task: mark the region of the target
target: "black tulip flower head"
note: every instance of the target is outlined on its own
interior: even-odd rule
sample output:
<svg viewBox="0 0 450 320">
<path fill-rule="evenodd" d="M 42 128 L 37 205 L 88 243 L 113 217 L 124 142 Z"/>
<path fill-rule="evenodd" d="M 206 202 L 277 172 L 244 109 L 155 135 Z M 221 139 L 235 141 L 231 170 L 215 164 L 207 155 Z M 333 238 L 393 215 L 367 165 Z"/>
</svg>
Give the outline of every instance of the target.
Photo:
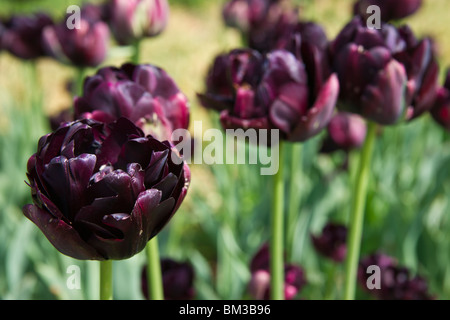
<svg viewBox="0 0 450 320">
<path fill-rule="evenodd" d="M 447 70 L 446 79 L 443 87 L 438 90 L 437 97 L 431 113 L 433 117 L 436 121 L 438 123 L 444 128 L 448 131 L 450 131 L 450 69 Z"/>
<path fill-rule="evenodd" d="M 231 0 L 224 5 L 223 10 L 223 17 L 226 25 L 232 28 L 239 30 L 242 36 L 246 41 L 249 47 L 260 52 L 265 53 L 274 49 L 275 42 L 287 32 L 298 20 L 298 9 L 291 6 L 289 1 L 283 0 Z"/>
<path fill-rule="evenodd" d="M 380 8 L 381 20 L 385 22 L 402 19 L 412 15 L 417 12 L 420 8 L 422 4 L 422 0 L 358 0 L 354 5 L 354 14 L 362 17 L 367 19 L 371 15 L 372 11 L 370 10 L 368 14 L 368 7 L 375 5 Z"/>
<path fill-rule="evenodd" d="M 143 38 L 157 36 L 166 28 L 168 21 L 170 8 L 167 0 L 112 0 L 107 3 L 108 19 L 113 34 L 115 38 L 120 45 L 129 45 Z"/>
<path fill-rule="evenodd" d="M 376 298 L 380 300 L 433 300 L 434 298 L 428 291 L 428 286 L 425 280 L 419 276 L 411 276 L 410 271 L 406 268 L 398 265 L 396 259 L 380 253 L 376 253 L 361 259 L 358 270 L 358 277 L 360 285 Z M 367 286 L 368 279 L 373 273 L 373 271 L 367 273 L 367 271 L 370 266 L 376 266 L 380 268 L 380 289 L 369 290 Z"/>
<path fill-rule="evenodd" d="M 383 24 L 381 29 L 369 29 L 361 18 L 355 17 L 341 32 L 330 46 L 333 68 L 338 74 L 341 86 L 340 97 L 340 106 L 345 110 L 359 114 L 365 118 L 383 125 L 392 125 L 403 119 L 414 119 L 432 107 L 438 82 L 438 66 L 434 56 L 432 43 L 430 39 L 417 40 L 408 27 L 397 28 L 388 24 Z"/>
<path fill-rule="evenodd" d="M 280 129 L 282 139 L 294 142 L 304 141 L 317 134 L 326 126 L 332 117 L 339 90 L 337 76 L 333 74 L 322 80 L 317 78 L 315 73 L 322 68 L 312 59 L 306 58 L 302 61 L 289 51 L 283 50 L 275 50 L 264 56 L 256 51 L 249 49 L 238 49 L 217 57 L 210 69 L 207 79 L 207 92 L 198 96 L 203 106 L 220 111 L 222 126 L 226 129 L 247 128 L 260 129 Z M 303 63 L 309 62 L 307 66 Z"/>
<path fill-rule="evenodd" d="M 170 259 L 161 259 L 161 269 L 163 286 L 164 296 L 164 300 L 191 300 L 195 297 L 194 282 L 195 273 L 190 263 L 186 262 L 181 262 Z M 148 299 L 147 267 L 144 267 L 142 273 L 142 291 L 145 297 Z"/>
<path fill-rule="evenodd" d="M 251 261 L 250 265 L 251 279 L 248 287 L 250 295 L 253 299 L 260 300 L 270 300 L 270 262 L 269 247 L 265 243 L 255 255 Z M 285 276 L 284 285 L 284 295 L 286 300 L 291 300 L 295 298 L 306 284 L 306 279 L 304 270 L 299 266 L 292 264 L 286 264 L 284 272 Z"/>
<path fill-rule="evenodd" d="M 328 223 L 323 229 L 321 234 L 317 236 L 312 234 L 312 242 L 317 252 L 323 256 L 332 260 L 339 263 L 345 260 L 347 252 L 347 247 L 346 243 L 347 239 L 347 228 L 343 225 L 332 223 Z"/>
<path fill-rule="evenodd" d="M 177 129 L 187 129 L 189 125 L 189 105 L 187 97 L 182 93 L 172 78 L 162 69 L 151 64 L 143 65 L 124 64 L 120 68 L 108 67 L 102 68 L 93 76 L 86 78 L 82 96 L 75 98 L 74 107 L 74 119 L 90 118 L 101 122 L 110 123 L 122 117 L 126 117 L 143 130 L 145 134 L 150 134 L 161 140 L 170 140 L 173 131 Z"/>
<path fill-rule="evenodd" d="M 38 13 L 28 16 L 12 16 L 11 18 L 4 22 L 3 27 L 0 22 L 0 47 L 8 51 L 15 56 L 21 59 L 28 60 L 35 59 L 41 57 L 46 56 L 46 52 L 43 43 L 43 29 L 53 25 L 53 21 L 46 13 Z"/>
<path fill-rule="evenodd" d="M 69 28 L 67 24 L 70 17 L 69 15 L 59 23 L 55 25 L 46 27 L 43 32 L 43 38 L 44 46 L 48 55 L 64 63 L 74 65 L 78 67 L 96 67 L 102 63 L 106 58 L 109 45 L 110 37 L 109 29 L 107 24 L 101 20 L 103 14 L 98 10 L 88 7 L 82 9 L 79 26 Z"/>
<path fill-rule="evenodd" d="M 161 142 L 150 136 L 145 136 L 142 131 L 127 119 L 121 118 L 109 125 L 87 119 L 65 124 L 52 133 L 42 137 L 39 141 L 37 152 L 29 159 L 27 175 L 34 203 L 23 207 L 23 214 L 37 225 L 57 250 L 64 254 L 77 259 L 85 260 L 126 259 L 138 253 L 145 247 L 146 243 L 162 229 L 175 213 L 185 197 L 190 179 L 189 169 L 172 149 L 169 141 Z"/>
<path fill-rule="evenodd" d="M 321 152 L 326 153 L 330 153 L 338 150 L 342 150 L 348 152 L 352 150 L 361 148 L 366 138 L 367 130 L 367 125 L 363 118 L 356 114 L 342 111 L 336 114 L 331 120 L 327 128 L 327 135 L 322 146 Z"/>
</svg>

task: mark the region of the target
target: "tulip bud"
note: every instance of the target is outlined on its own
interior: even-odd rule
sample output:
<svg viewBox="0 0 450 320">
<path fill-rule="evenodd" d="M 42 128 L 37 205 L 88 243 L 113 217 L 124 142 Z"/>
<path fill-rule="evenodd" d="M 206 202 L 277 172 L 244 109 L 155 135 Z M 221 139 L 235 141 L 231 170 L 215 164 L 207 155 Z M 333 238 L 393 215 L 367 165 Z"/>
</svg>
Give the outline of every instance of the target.
<svg viewBox="0 0 450 320">
<path fill-rule="evenodd" d="M 82 96 L 75 99 L 75 119 L 88 118 L 107 123 L 112 122 L 123 116 L 129 119 L 148 134 L 155 136 L 162 140 L 170 140 L 173 131 L 177 129 L 187 129 L 189 124 L 189 107 L 187 98 L 179 89 L 173 79 L 162 69 L 152 65 L 143 65 L 123 64 L 121 68 L 107 67 L 101 69 L 94 75 L 85 80 Z"/>
<path fill-rule="evenodd" d="M 186 262 L 180 262 L 169 259 L 161 259 L 161 269 L 163 286 L 164 298 L 166 300 L 192 300 L 195 295 L 193 284 L 194 280 L 194 271 L 191 265 Z M 142 272 L 142 292 L 147 299 L 149 298 L 148 293 L 147 268 L 145 265 Z"/>
<path fill-rule="evenodd" d="M 438 89 L 437 96 L 434 106 L 431 113 L 436 122 L 443 126 L 446 130 L 450 131 L 450 68 L 447 72 L 446 80 L 442 88 Z"/>
<path fill-rule="evenodd" d="M 331 120 L 327 128 L 327 136 L 322 147 L 322 152 L 329 153 L 339 150 L 343 150 L 347 152 L 354 149 L 359 149 L 363 144 L 366 138 L 367 128 L 366 122 L 358 115 L 346 112 L 338 112 Z"/>
<path fill-rule="evenodd" d="M 354 6 L 354 11 L 355 15 L 360 15 L 366 19 L 370 17 L 370 13 L 367 12 L 368 7 L 374 5 L 378 6 L 381 11 L 381 20 L 387 22 L 392 20 L 396 20 L 400 19 L 405 18 L 417 12 L 420 8 L 422 4 L 422 0 L 357 0 Z"/>
<path fill-rule="evenodd" d="M 346 240 L 347 242 L 347 229 L 345 226 L 331 223 L 328 223 L 323 229 L 321 236 L 312 236 L 312 240 L 314 247 L 318 253 L 336 262 L 340 263 L 345 259 L 347 251 Z"/>
<path fill-rule="evenodd" d="M 168 22 L 169 14 L 169 4 L 167 0 L 113 0 L 109 3 L 108 12 L 112 32 L 115 38 L 120 45 L 129 45 L 145 37 L 152 37 L 161 33 L 165 28 Z"/>
<path fill-rule="evenodd" d="M 37 152 L 28 160 L 27 174 L 34 204 L 24 205 L 23 212 L 26 217 L 36 224 L 55 248 L 64 254 L 77 259 L 86 260 L 126 259 L 143 250 L 149 240 L 155 236 L 168 222 L 176 211 L 185 197 L 190 179 L 189 168 L 181 160 L 178 165 L 172 161 L 176 155 L 167 141 L 161 142 L 150 136 L 146 137 L 142 131 L 127 119 L 122 118 L 108 125 L 90 120 L 82 120 L 64 124 L 52 133 L 42 137 L 39 141 Z"/>
<path fill-rule="evenodd" d="M 105 60 L 109 43 L 109 30 L 107 25 L 102 21 L 94 19 L 95 14 L 81 14 L 80 21 L 80 28 L 69 29 L 66 24 L 66 19 L 54 26 L 49 26 L 44 29 L 43 36 L 44 46 L 48 54 L 58 60 L 64 63 L 72 64 L 79 67 L 95 67 L 99 65 Z"/>
<path fill-rule="evenodd" d="M 27 60 L 42 57 L 46 55 L 45 49 L 42 44 L 43 30 L 48 26 L 53 26 L 53 21 L 49 16 L 43 13 L 38 13 L 31 16 L 13 16 L 2 26 L 0 22 L 0 47 L 8 51 L 18 58 Z"/>
</svg>

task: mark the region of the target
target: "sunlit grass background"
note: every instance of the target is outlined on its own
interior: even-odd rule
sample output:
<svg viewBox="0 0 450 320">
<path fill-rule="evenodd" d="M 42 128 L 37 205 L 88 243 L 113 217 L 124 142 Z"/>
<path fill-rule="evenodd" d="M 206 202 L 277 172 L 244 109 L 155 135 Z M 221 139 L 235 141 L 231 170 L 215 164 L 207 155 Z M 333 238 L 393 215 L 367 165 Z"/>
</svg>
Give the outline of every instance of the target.
<svg viewBox="0 0 450 320">
<path fill-rule="evenodd" d="M 71 97 L 64 87 L 74 74 L 74 70 L 50 59 L 41 59 L 33 66 L 2 51 L 0 55 L 0 299 L 96 299 L 98 295 L 98 262 L 77 261 L 59 254 L 33 224 L 23 217 L 20 207 L 31 202 L 29 189 L 25 183 L 26 162 L 36 149 L 38 138 L 49 131 L 46 117 L 71 106 Z M 427 116 L 410 123 L 387 128 L 379 138 L 374 160 L 363 245 L 363 255 L 379 250 L 396 257 L 400 263 L 428 279 L 431 292 L 441 299 L 450 299 L 450 137 Z M 197 299 L 240 299 L 246 297 L 246 287 L 250 277 L 248 266 L 252 255 L 268 238 L 268 210 L 270 206 L 271 186 L 270 177 L 260 177 L 258 166 L 208 166 L 192 165 L 192 184 L 186 200 L 177 214 L 160 236 L 161 256 L 191 261 L 195 269 Z M 164 68 L 176 81 L 191 102 L 192 121 L 202 120 L 204 129 L 216 125 L 216 119 L 197 104 L 196 93 L 204 90 L 204 77 L 208 67 L 216 54 L 239 46 L 239 37 L 236 31 L 225 28 L 221 19 L 221 0 L 172 0 L 170 22 L 166 31 L 159 37 L 146 40 L 142 47 L 141 60 Z M 336 171 L 344 157 L 340 153 L 332 156 L 316 155 L 321 136 L 304 145 L 302 173 L 293 177 L 287 169 L 286 178 L 297 178 L 302 204 L 291 226 L 295 229 L 289 260 L 305 267 L 308 284 L 298 297 L 305 299 L 340 298 L 343 269 L 337 266 L 338 279 L 329 279 L 328 274 L 333 266 L 315 253 L 309 240 L 309 232 L 319 232 L 328 219 L 345 222 L 349 213 L 350 181 L 349 173 Z M 449 0 L 425 0 L 421 11 L 406 21 L 419 36 L 432 36 L 436 40 L 442 72 L 450 63 L 450 42 L 448 20 Z M 300 0 L 302 18 L 322 23 L 331 40 L 351 17 L 352 0 Z M 143 256 L 137 255 L 131 259 L 114 263 L 115 299 L 141 299 L 140 278 Z M 22 12 L 48 11 L 61 17 L 68 5 L 83 3 L 76 0 L 42 0 L 28 1 L 0 0 L 0 16 Z M 81 290 L 71 290 L 66 286 L 67 268 L 70 264 L 80 266 L 83 280 Z M 127 51 L 113 48 L 105 65 L 119 65 L 128 60 Z M 33 82 L 34 75 L 38 77 L 38 88 Z M 359 298 L 368 298 L 361 290 Z"/>
</svg>

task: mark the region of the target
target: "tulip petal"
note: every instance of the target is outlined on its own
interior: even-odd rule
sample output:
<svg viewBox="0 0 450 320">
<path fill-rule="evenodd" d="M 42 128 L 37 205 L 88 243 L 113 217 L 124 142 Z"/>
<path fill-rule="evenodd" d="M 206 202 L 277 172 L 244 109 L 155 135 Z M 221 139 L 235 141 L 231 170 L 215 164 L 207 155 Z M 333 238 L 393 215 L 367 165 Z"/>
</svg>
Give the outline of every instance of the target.
<svg viewBox="0 0 450 320">
<path fill-rule="evenodd" d="M 328 125 L 333 115 L 339 93 L 339 81 L 336 74 L 332 74 L 321 89 L 313 106 L 309 110 L 307 114 L 301 118 L 296 126 L 288 136 L 288 140 L 298 142 L 304 141 L 317 134 Z"/>
<path fill-rule="evenodd" d="M 67 256 L 82 260 L 104 260 L 105 258 L 91 246 L 85 242 L 74 228 L 62 220 L 53 218 L 54 217 L 44 210 L 40 209 L 34 205 L 26 205 L 23 209 L 24 215 L 39 227 L 39 228 L 56 249 Z"/>
<path fill-rule="evenodd" d="M 396 123 L 405 111 L 405 96 L 407 79 L 405 69 L 401 64 L 394 60 L 392 60 L 386 67 L 385 69 L 379 72 L 375 81 L 370 85 L 366 87 L 361 99 L 362 115 L 371 120 L 383 125 L 391 125 Z"/>
</svg>

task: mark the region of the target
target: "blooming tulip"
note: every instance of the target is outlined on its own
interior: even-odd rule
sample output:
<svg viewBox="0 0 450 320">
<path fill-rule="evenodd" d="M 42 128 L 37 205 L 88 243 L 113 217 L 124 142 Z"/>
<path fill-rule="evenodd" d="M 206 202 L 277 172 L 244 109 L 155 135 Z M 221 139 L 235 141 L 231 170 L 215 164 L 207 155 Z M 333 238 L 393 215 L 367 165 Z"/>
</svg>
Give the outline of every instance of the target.
<svg viewBox="0 0 450 320">
<path fill-rule="evenodd" d="M 189 168 L 182 162 L 175 164 L 173 160 L 176 155 L 168 142 L 161 142 L 150 136 L 146 137 L 140 129 L 127 119 L 122 118 L 108 125 L 88 119 L 64 124 L 52 133 L 42 137 L 39 141 L 37 152 L 29 159 L 27 174 L 34 204 L 25 205 L 23 209 L 24 215 L 37 225 L 54 247 L 62 253 L 76 259 L 89 260 L 126 259 L 138 253 L 146 246 L 147 242 L 159 232 L 172 217 L 185 197 L 190 178 Z"/>
<path fill-rule="evenodd" d="M 172 132 L 177 129 L 187 129 L 189 124 L 189 109 L 187 97 L 181 92 L 172 78 L 162 69 L 152 65 L 142 65 L 124 64 L 120 68 L 108 67 L 102 68 L 94 75 L 85 79 L 83 95 L 75 99 L 74 107 L 76 119 L 88 118 L 107 123 L 114 121 L 121 117 L 126 117 L 142 129 L 147 134 L 151 134 L 162 140 L 170 140 Z"/>
<path fill-rule="evenodd" d="M 31 16 L 14 16 L 4 23 L 4 27 L 0 25 L 0 47 L 8 51 L 16 57 L 27 60 L 42 57 L 47 55 L 42 43 L 43 31 L 46 27 L 53 25 L 53 20 L 47 15 L 43 13 L 37 13 Z"/>
<path fill-rule="evenodd" d="M 71 29 L 66 26 L 66 19 L 54 26 L 48 26 L 44 29 L 43 34 L 44 47 L 49 55 L 62 62 L 74 65 L 80 67 L 95 67 L 99 65 L 105 60 L 109 43 L 109 30 L 107 24 L 100 20 L 97 20 L 98 16 L 94 14 L 90 13 L 85 15 L 81 14 L 80 23 L 80 27 Z"/>
<path fill-rule="evenodd" d="M 329 75 L 322 83 L 321 79 L 315 78 L 317 82 L 313 86 L 307 81 L 314 78 L 314 72 L 320 69 L 319 62 L 312 59 L 308 60 L 309 65 L 305 66 L 302 62 L 291 53 L 285 50 L 277 50 L 270 53 L 265 57 L 253 50 L 234 50 L 227 54 L 218 56 L 210 70 L 207 79 L 207 93 L 199 95 L 200 101 L 206 107 L 221 111 L 221 123 L 224 128 L 280 129 L 283 138 L 290 141 L 304 141 L 320 132 L 328 123 L 332 117 L 339 89 L 339 85 L 336 75 Z"/>
</svg>

